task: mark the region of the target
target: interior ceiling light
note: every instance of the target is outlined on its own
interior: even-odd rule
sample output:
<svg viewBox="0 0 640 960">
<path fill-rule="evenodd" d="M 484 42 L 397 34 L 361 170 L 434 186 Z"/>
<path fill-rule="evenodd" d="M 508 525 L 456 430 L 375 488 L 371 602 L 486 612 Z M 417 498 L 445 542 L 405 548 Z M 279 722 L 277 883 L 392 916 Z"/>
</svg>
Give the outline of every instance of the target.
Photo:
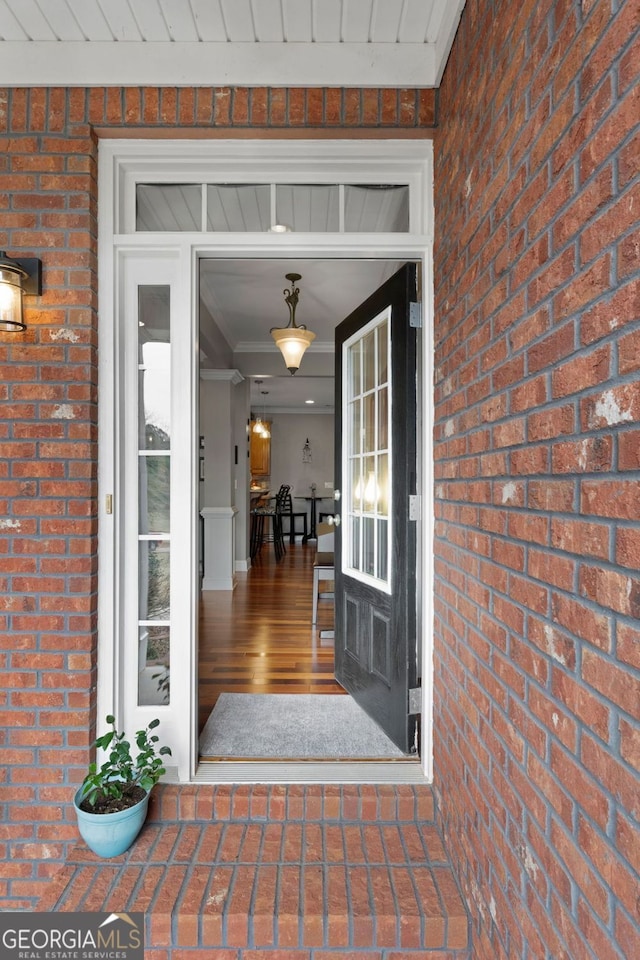
<svg viewBox="0 0 640 960">
<path fill-rule="evenodd" d="M 282 234 L 287 232 L 291 232 L 291 227 L 285 224 L 275 223 L 270 228 L 270 232 L 278 234 Z"/>
<path fill-rule="evenodd" d="M 18 260 L 7 256 L 4 251 L 0 251 L 0 331 L 13 332 L 20 332 L 26 329 L 23 316 L 23 294 L 30 294 L 41 295 L 42 291 L 41 276 L 41 261 L 35 258 L 22 259 Z"/>
<path fill-rule="evenodd" d="M 261 418 L 258 413 L 255 419 L 254 424 L 252 429 L 254 434 L 263 435 L 264 429 L 264 425 Z M 260 379 L 256 379 L 255 382 L 256 385 L 261 385 L 263 381 Z"/>
<path fill-rule="evenodd" d="M 301 279 L 301 275 L 296 273 L 288 273 L 285 278 L 291 282 L 291 289 L 285 288 L 283 292 L 290 312 L 290 320 L 288 326 L 284 328 L 271 328 L 271 334 L 276 344 L 282 353 L 288 370 L 293 375 L 298 370 L 303 354 L 315 338 L 316 334 L 307 329 L 305 325 L 296 325 L 295 320 L 295 312 L 299 297 L 299 288 L 294 284 Z"/>
<path fill-rule="evenodd" d="M 271 439 L 271 434 L 268 425 L 266 421 L 266 398 L 268 395 L 269 391 L 262 390 L 261 393 L 265 399 L 263 402 L 263 417 L 261 435 L 264 439 Z"/>
<path fill-rule="evenodd" d="M 312 399 L 308 399 L 304 401 L 306 402 L 304 403 L 309 404 L 313 404 L 316 402 Z"/>
</svg>

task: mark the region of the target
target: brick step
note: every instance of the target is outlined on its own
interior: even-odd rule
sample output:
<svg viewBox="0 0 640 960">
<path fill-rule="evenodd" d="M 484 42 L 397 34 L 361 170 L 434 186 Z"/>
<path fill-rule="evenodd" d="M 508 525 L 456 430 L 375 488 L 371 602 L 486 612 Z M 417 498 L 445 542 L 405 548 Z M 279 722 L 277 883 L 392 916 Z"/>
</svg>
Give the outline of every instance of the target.
<svg viewBox="0 0 640 960">
<path fill-rule="evenodd" d="M 212 956 L 211 950 L 224 950 L 220 957 L 287 956 L 300 960 L 334 954 L 391 959 L 395 952 L 445 960 L 469 960 L 468 917 L 432 818 L 433 802 L 429 787 L 357 786 L 163 786 L 156 788 L 152 812 L 136 843 L 126 854 L 108 861 L 98 859 L 80 842 L 38 905 L 38 910 L 75 911 L 145 912 L 147 958 Z"/>
</svg>

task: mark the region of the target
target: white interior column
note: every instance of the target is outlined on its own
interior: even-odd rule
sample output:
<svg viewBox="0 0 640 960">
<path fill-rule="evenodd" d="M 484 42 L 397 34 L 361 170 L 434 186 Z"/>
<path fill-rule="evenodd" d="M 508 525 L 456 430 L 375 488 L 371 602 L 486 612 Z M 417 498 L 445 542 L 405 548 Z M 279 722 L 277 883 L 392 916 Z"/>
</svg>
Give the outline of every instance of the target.
<svg viewBox="0 0 640 960">
<path fill-rule="evenodd" d="M 200 371 L 200 435 L 203 445 L 200 449 L 200 515 L 204 524 L 202 565 L 203 569 L 202 590 L 233 590 L 236 584 L 236 524 L 240 509 L 236 504 L 236 496 L 242 493 L 237 475 L 236 446 L 240 461 L 240 452 L 236 434 L 236 385 L 243 384 L 244 377 L 235 369 L 205 370 Z M 246 526 L 246 504 L 241 522 Z"/>
</svg>

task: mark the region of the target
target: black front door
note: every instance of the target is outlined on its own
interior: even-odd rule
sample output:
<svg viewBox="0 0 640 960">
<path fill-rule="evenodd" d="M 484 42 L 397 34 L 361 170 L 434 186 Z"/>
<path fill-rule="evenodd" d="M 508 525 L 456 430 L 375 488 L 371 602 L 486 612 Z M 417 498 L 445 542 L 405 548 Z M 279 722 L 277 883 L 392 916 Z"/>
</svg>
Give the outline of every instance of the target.
<svg viewBox="0 0 640 960">
<path fill-rule="evenodd" d="M 416 265 L 406 264 L 336 328 L 336 440 L 335 479 L 338 522 L 335 545 L 335 645 L 336 679 L 405 753 L 415 752 L 416 717 L 409 714 L 408 693 L 417 684 L 416 599 L 416 522 L 409 519 L 410 495 L 416 494 L 416 330 L 409 325 L 409 303 L 416 298 Z"/>
</svg>

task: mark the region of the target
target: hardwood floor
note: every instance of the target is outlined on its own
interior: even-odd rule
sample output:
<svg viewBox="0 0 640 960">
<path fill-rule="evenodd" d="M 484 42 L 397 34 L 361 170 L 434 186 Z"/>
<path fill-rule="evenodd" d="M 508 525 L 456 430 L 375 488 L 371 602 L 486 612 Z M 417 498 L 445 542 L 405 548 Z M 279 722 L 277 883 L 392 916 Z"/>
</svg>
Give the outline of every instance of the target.
<svg viewBox="0 0 640 960">
<path fill-rule="evenodd" d="M 298 541 L 292 547 L 288 542 L 285 557 L 276 564 L 272 544 L 266 543 L 248 574 L 240 576 L 235 591 L 206 591 L 201 594 L 199 617 L 199 731 L 203 727 L 221 692 L 334 694 L 346 692 L 334 679 L 333 640 L 320 639 L 320 632 L 333 626 L 333 605 L 331 601 L 319 601 L 318 625 L 311 626 L 314 542 L 303 545 Z"/>
</svg>

